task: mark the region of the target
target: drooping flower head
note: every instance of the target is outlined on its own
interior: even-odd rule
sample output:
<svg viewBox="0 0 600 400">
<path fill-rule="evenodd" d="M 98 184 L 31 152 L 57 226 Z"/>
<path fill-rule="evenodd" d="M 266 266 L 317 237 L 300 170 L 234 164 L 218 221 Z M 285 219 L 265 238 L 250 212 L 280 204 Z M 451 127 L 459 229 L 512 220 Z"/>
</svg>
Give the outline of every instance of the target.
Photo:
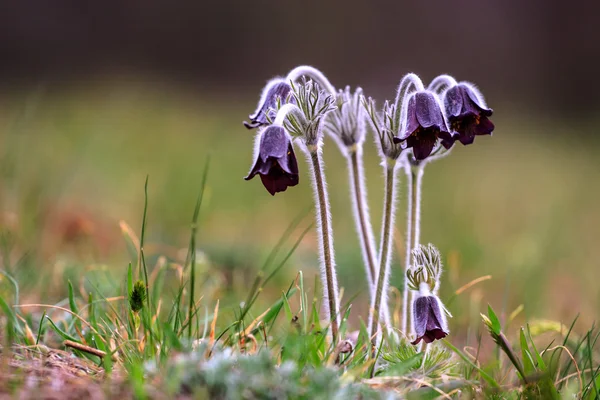
<svg viewBox="0 0 600 400">
<path fill-rule="evenodd" d="M 429 244 L 428 246 L 418 245 L 412 252 L 412 263 L 406 274 L 409 288 L 415 292 L 415 295 L 411 307 L 412 311 L 413 331 L 414 329 L 415 339 L 411 344 L 417 344 L 422 340 L 426 343 L 441 339 L 447 336 L 449 332 L 446 314 L 450 315 L 437 295 L 439 288 L 442 271 L 441 258 L 439 252 L 433 245 Z"/>
<path fill-rule="evenodd" d="M 430 156 L 436 147 L 441 144 L 447 149 L 452 146 L 452 137 L 447 127 L 442 110 L 439 98 L 435 93 L 428 90 L 421 90 L 411 94 L 407 102 L 405 118 L 402 122 L 402 129 L 398 137 L 394 137 L 395 143 L 405 143 L 405 147 L 413 149 L 414 158 L 419 161 L 423 160 Z"/>
<path fill-rule="evenodd" d="M 449 332 L 443 306 L 437 296 L 420 296 L 415 299 L 413 306 L 413 317 L 416 339 L 410 343 L 414 345 L 418 344 L 422 339 L 426 344 L 444 338 L 449 334 Z"/>
<path fill-rule="evenodd" d="M 256 174 L 260 175 L 261 181 L 269 193 L 273 195 L 278 192 L 283 192 L 290 186 L 296 186 L 299 182 L 299 174 L 297 162 L 290 137 L 286 132 L 282 126 L 272 125 L 265 128 L 257 135 L 256 158 L 255 164 L 248 175 L 244 180 L 251 180 Z"/>
<path fill-rule="evenodd" d="M 324 127 L 326 131 L 336 142 L 343 153 L 364 141 L 366 134 L 366 129 L 365 122 L 366 114 L 365 109 L 361 103 L 362 93 L 362 89 L 358 88 L 352 93 L 348 85 L 343 91 L 339 90 L 336 100 L 337 108 L 328 114 L 324 122 Z"/>
<path fill-rule="evenodd" d="M 244 126 L 249 129 L 257 128 L 265 125 L 269 125 L 274 119 L 278 106 L 287 103 L 290 98 L 291 87 L 287 80 L 280 78 L 275 78 L 269 81 L 263 90 L 256 110 L 253 114 L 249 115 L 250 122 L 244 121 Z"/>
<path fill-rule="evenodd" d="M 480 135 L 491 135 L 494 128 L 494 124 L 489 119 L 493 112 L 486 104 L 483 97 L 475 87 L 468 83 L 464 82 L 460 82 L 446 90 L 443 95 L 444 105 L 446 113 L 451 129 L 456 137 L 464 146 L 474 142 L 475 136 Z"/>
</svg>

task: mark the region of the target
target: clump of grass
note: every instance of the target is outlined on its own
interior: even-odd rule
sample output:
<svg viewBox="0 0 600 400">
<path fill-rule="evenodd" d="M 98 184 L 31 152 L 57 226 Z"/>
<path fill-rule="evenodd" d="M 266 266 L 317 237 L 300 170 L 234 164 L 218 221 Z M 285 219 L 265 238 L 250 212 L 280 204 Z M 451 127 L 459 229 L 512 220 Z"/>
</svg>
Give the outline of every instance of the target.
<svg viewBox="0 0 600 400">
<path fill-rule="evenodd" d="M 84 379 L 111 381 L 111 385 L 97 386 L 103 394 L 129 393 L 141 398 L 186 395 L 206 395 L 227 398 L 248 398 L 275 393 L 288 398 L 326 397 L 363 398 L 386 398 L 403 395 L 415 398 L 426 398 L 464 393 L 497 395 L 501 393 L 526 393 L 531 396 L 546 396 L 572 392 L 587 399 L 596 399 L 598 382 L 597 348 L 598 330 L 594 328 L 582 336 L 575 336 L 571 326 L 560 343 L 539 350 L 534 340 L 540 332 L 561 329 L 551 324 L 535 323 L 520 332 L 517 352 L 499 327 L 499 321 L 491 309 L 485 321 L 494 338 L 498 339 L 517 373 L 514 380 L 496 361 L 484 368 L 479 360 L 446 342 L 428 346 L 428 353 L 422 352 L 404 340 L 392 346 L 385 339 L 379 349 L 380 363 L 376 366 L 370 356 L 371 338 L 364 323 L 354 328 L 350 324 L 351 304 L 342 305 L 344 312 L 340 319 L 340 337 L 351 339 L 335 347 L 326 335 L 328 322 L 320 319 L 320 300 L 310 296 L 302 271 L 285 289 L 278 300 L 266 307 L 257 309 L 257 301 L 263 290 L 291 256 L 310 225 L 300 234 L 287 253 L 278 258 L 280 251 L 306 217 L 305 209 L 292 222 L 265 262 L 242 307 L 237 310 L 228 305 L 220 306 L 218 301 L 201 297 L 195 301 L 191 314 L 189 308 L 191 269 L 174 279 L 179 285 L 175 291 L 167 290 L 166 265 L 148 271 L 148 293 L 145 281 L 136 278 L 133 267 L 127 268 L 121 289 L 106 294 L 94 289 L 83 299 L 67 281 L 68 297 L 57 304 L 19 304 L 19 283 L 4 273 L 14 295 L 0 298 L 0 305 L 5 315 L 3 319 L 4 357 L 9 357 L 13 373 L 26 374 L 22 379 L 13 380 L 13 393 L 22 390 L 28 371 L 23 363 L 36 363 L 61 346 L 83 362 L 90 363 Z"/>
</svg>

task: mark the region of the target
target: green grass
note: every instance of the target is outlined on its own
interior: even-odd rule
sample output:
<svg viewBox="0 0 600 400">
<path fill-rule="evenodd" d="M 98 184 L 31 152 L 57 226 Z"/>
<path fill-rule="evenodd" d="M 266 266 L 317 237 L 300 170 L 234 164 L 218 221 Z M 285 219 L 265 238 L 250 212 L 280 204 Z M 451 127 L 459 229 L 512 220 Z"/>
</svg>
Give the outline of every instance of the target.
<svg viewBox="0 0 600 400">
<path fill-rule="evenodd" d="M 518 115 L 497 114 L 494 138 L 479 138 L 474 146 L 456 149 L 450 157 L 428 167 L 424 180 L 422 239 L 441 248 L 446 267 L 441 294 L 453 315 L 449 339 L 433 347 L 425 358 L 410 345 L 381 348 L 383 362 L 374 379 L 367 379 L 372 364 L 367 360 L 367 299 L 360 254 L 350 211 L 344 163 L 333 143 L 326 141 L 325 152 L 340 282 L 344 289 L 344 331 L 359 331 L 354 352 L 337 357 L 326 336 L 326 322 L 319 319 L 316 240 L 311 224 L 311 193 L 303 164 L 300 185 L 271 198 L 257 181 L 245 182 L 241 179 L 250 167 L 253 135 L 240 125 L 255 99 L 237 104 L 205 103 L 168 90 L 157 92 L 144 87 L 108 85 L 91 93 L 73 89 L 65 93 L 36 93 L 8 96 L 0 103 L 0 184 L 2 344 L 1 391 L 16 394 L 60 380 L 78 389 L 76 370 L 86 369 L 85 378 L 107 396 L 170 397 L 181 395 L 228 397 L 375 398 L 405 394 L 419 398 L 466 395 L 513 398 L 575 394 L 594 400 L 599 392 L 597 329 L 592 327 L 600 302 L 594 276 L 597 267 L 596 242 L 599 232 L 600 166 L 594 152 L 598 139 L 575 140 L 584 130 Z M 366 157 L 370 206 L 377 233 L 382 199 L 382 175 L 373 146 L 368 146 Z M 129 301 L 137 280 L 149 288 L 142 310 L 134 312 Z M 59 377 L 34 365 L 62 354 Z M 104 352 L 95 354 L 64 346 L 65 339 Z M 493 276 L 454 296 L 456 289 L 485 274 Z M 401 288 L 400 258 L 396 256 L 392 284 Z M 485 312 L 491 322 L 489 332 L 478 313 Z M 402 236 L 404 217 L 399 214 L 397 228 Z M 72 352 L 77 358 L 64 357 L 63 351 Z M 41 380 L 27 383 L 32 373 Z"/>
</svg>

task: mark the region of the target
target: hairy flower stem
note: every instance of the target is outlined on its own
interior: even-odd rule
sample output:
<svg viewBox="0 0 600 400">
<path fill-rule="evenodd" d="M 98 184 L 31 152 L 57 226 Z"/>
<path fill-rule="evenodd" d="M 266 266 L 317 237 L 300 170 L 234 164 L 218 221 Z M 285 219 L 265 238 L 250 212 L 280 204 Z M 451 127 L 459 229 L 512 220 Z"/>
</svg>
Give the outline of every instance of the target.
<svg viewBox="0 0 600 400">
<path fill-rule="evenodd" d="M 366 191 L 364 185 L 364 181 L 362 167 L 362 160 L 358 159 L 362 157 L 361 150 L 357 148 L 349 151 L 349 162 L 350 164 L 348 169 L 354 198 L 355 219 L 364 255 L 367 279 L 371 289 L 376 278 L 376 253 L 374 248 L 373 238 L 366 199 Z"/>
<path fill-rule="evenodd" d="M 377 278 L 377 257 L 366 195 L 367 191 L 364 182 L 364 174 L 362 160 L 362 145 L 358 144 L 348 148 L 348 166 L 349 178 L 352 191 L 354 211 L 353 215 L 359 236 L 369 291 L 370 300 L 373 301 L 373 297 L 375 293 L 375 285 Z M 384 322 L 388 329 L 388 333 L 392 331 L 391 318 L 389 310 L 388 303 L 384 301 L 381 306 Z"/>
<path fill-rule="evenodd" d="M 423 171 L 423 165 L 414 165 L 411 163 L 406 167 L 408 194 L 407 212 L 406 247 L 405 272 L 404 281 L 402 319 L 402 331 L 407 337 L 409 332 L 407 329 L 408 314 L 410 313 L 408 280 L 406 278 L 406 271 L 410 268 L 411 260 L 411 251 L 419 244 L 420 232 L 420 224 L 421 190 Z"/>
<path fill-rule="evenodd" d="M 385 170 L 385 184 L 384 207 L 381 242 L 379 258 L 380 263 L 377 276 L 375 295 L 372 302 L 371 332 L 371 336 L 376 348 L 377 337 L 381 316 L 382 302 L 384 302 L 384 295 L 386 294 L 389 280 L 389 274 L 391 255 L 391 246 L 393 242 L 393 226 L 395 203 L 395 169 L 396 160 L 388 160 Z"/>
<path fill-rule="evenodd" d="M 310 146 L 308 149 L 310 157 L 312 171 L 314 179 L 313 183 L 316 199 L 316 205 L 318 232 L 321 240 L 320 246 L 321 256 L 321 271 L 324 281 L 324 293 L 328 308 L 331 326 L 332 338 L 333 345 L 337 345 L 339 327 L 338 322 L 338 289 L 333 250 L 333 237 L 330 225 L 330 216 L 329 203 L 323 171 L 320 158 L 320 151 L 318 146 Z"/>
</svg>

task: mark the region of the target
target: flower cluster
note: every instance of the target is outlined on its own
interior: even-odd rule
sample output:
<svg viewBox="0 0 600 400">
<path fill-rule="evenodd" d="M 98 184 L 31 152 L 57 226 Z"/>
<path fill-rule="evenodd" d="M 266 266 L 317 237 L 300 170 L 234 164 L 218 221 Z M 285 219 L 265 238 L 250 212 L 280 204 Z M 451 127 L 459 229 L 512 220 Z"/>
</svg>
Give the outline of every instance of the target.
<svg viewBox="0 0 600 400">
<path fill-rule="evenodd" d="M 402 149 L 412 149 L 412 157 L 417 161 L 421 161 L 449 150 L 457 140 L 466 145 L 473 143 L 475 135 L 490 135 L 495 125 L 488 119 L 492 114 L 492 110 L 488 108 L 480 92 L 471 84 L 464 82 L 458 83 L 452 78 L 444 74 L 437 78 L 426 89 L 418 76 L 414 74 L 407 74 L 400 83 L 395 103 L 385 102 L 381 114 L 376 114 L 374 110 L 374 101 L 370 98 L 365 102 L 372 125 L 380 138 L 392 136 L 392 142 Z M 381 143 L 381 150 L 384 156 L 394 159 L 398 157 L 399 150 L 386 140 Z M 442 86 L 440 80 L 444 81 Z"/>
<path fill-rule="evenodd" d="M 449 75 L 439 75 L 426 87 L 416 74 L 410 73 L 401 78 L 394 101 L 384 101 L 379 111 L 373 98 L 363 96 L 362 88 L 336 90 L 322 72 L 308 66 L 294 68 L 285 78 L 276 78 L 268 82 L 263 90 L 256 110 L 244 124 L 249 129 L 258 128 L 255 143 L 254 164 L 246 180 L 258 175 L 268 192 L 273 195 L 299 183 L 299 171 L 294 149 L 295 144 L 306 154 L 311 174 L 311 181 L 314 191 L 324 302 L 328 309 L 333 342 L 337 343 L 339 303 L 328 195 L 322 156 L 322 147 L 325 135 L 333 139 L 347 161 L 353 215 L 363 259 L 370 298 L 369 330 L 375 344 L 382 337 L 380 327 L 387 327 L 389 340 L 395 340 L 398 330 L 407 337 L 409 332 L 414 335 L 413 344 L 432 342 L 448 336 L 447 311 L 438 295 L 442 272 L 441 255 L 434 246 L 420 246 L 420 206 L 422 179 L 425 165 L 448 154 L 457 142 L 463 145 L 471 145 L 477 136 L 493 134 L 494 125 L 490 120 L 492 113 L 479 90 L 471 83 L 457 81 Z M 407 200 L 405 280 L 401 328 L 393 330 L 387 300 L 393 255 L 398 174 L 401 169 L 406 173 Z M 380 243 L 377 249 L 371 225 L 364 180 L 362 149 L 369 128 L 373 133 L 384 170 L 383 216 Z M 406 326 L 410 314 L 411 328 Z M 409 303 L 409 291 L 413 297 Z"/>
</svg>

